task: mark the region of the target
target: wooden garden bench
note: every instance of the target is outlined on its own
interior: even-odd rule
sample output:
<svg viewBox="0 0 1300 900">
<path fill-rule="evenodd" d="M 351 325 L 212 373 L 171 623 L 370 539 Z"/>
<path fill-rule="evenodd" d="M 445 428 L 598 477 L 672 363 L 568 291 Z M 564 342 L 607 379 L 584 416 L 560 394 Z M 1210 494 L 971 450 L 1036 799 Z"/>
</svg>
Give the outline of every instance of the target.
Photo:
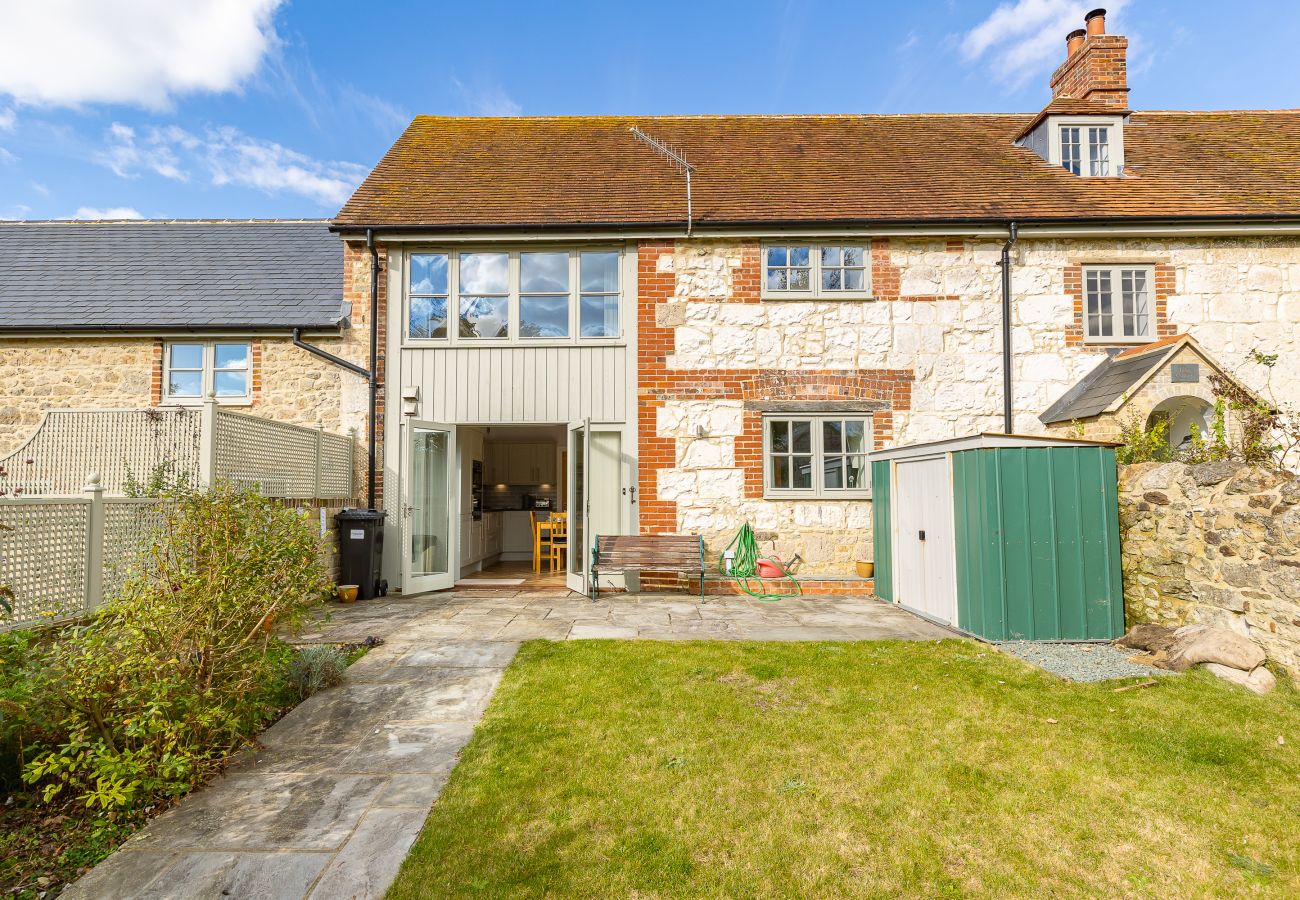
<svg viewBox="0 0 1300 900">
<path fill-rule="evenodd" d="M 705 561 L 703 539 L 697 535 L 608 535 L 597 536 L 592 559 L 590 597 L 594 602 L 598 596 L 598 572 L 659 571 L 699 574 L 701 600 L 704 596 Z"/>
</svg>

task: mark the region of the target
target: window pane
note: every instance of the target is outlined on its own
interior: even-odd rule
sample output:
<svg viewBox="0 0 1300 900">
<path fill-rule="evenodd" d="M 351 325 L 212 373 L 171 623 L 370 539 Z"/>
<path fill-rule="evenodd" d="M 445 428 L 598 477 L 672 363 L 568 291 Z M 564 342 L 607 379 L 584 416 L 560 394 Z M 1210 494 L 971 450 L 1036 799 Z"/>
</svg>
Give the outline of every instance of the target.
<svg viewBox="0 0 1300 900">
<path fill-rule="evenodd" d="M 586 338 L 615 338 L 619 336 L 619 296 L 601 296 L 582 296 L 580 304 L 580 336 Z"/>
<path fill-rule="evenodd" d="M 811 431 L 812 423 L 807 420 L 797 420 L 791 422 L 792 446 L 793 451 L 799 453 L 811 453 Z"/>
<path fill-rule="evenodd" d="M 1060 134 L 1061 154 L 1062 166 L 1076 175 L 1081 174 L 1080 159 L 1080 129 L 1076 127 L 1061 128 Z"/>
<path fill-rule="evenodd" d="M 852 247 L 843 247 L 843 264 L 846 266 L 864 266 L 865 251 L 863 247 L 858 246 Z"/>
<path fill-rule="evenodd" d="M 865 453 L 867 448 L 865 443 L 866 427 L 865 420 L 850 420 L 845 423 L 845 451 L 852 453 Z"/>
<path fill-rule="evenodd" d="M 772 457 L 771 467 L 772 475 L 772 488 L 787 489 L 791 486 L 789 470 L 790 458 L 783 456 Z"/>
<path fill-rule="evenodd" d="M 846 291 L 860 291 L 864 289 L 864 270 L 860 269 L 845 269 L 844 273 L 843 286 Z"/>
<path fill-rule="evenodd" d="M 172 371 L 169 375 L 168 395 L 174 397 L 192 397 L 196 398 L 201 396 L 202 373 L 197 371 Z"/>
<path fill-rule="evenodd" d="M 249 345 L 241 342 L 236 344 L 215 344 L 215 368 L 220 369 L 246 369 L 249 365 Z"/>
<path fill-rule="evenodd" d="M 1109 174 L 1109 153 L 1108 140 L 1109 128 L 1090 128 L 1089 133 L 1090 175 L 1095 176 L 1105 176 Z"/>
<path fill-rule="evenodd" d="M 520 254 L 521 278 L 521 291 L 529 293 L 567 293 L 569 289 L 569 255 L 565 253 L 524 253 Z"/>
<path fill-rule="evenodd" d="M 868 484 L 867 467 L 867 460 L 865 456 L 852 456 L 846 458 L 846 486 L 850 489 L 864 489 Z"/>
<path fill-rule="evenodd" d="M 217 397 L 242 397 L 248 395 L 248 373 L 244 371 L 220 371 L 215 374 L 214 388 Z"/>
<path fill-rule="evenodd" d="M 823 449 L 826 454 L 834 454 L 842 451 L 842 421 L 823 421 Z"/>
<path fill-rule="evenodd" d="M 797 489 L 812 489 L 812 456 L 795 456 L 791 458 L 792 476 L 792 488 Z"/>
<path fill-rule="evenodd" d="M 791 270 L 789 274 L 789 290 L 805 291 L 809 289 L 810 281 L 810 274 L 808 269 L 800 269 L 798 270 Z"/>
<path fill-rule="evenodd" d="M 767 289 L 772 290 L 779 291 L 788 289 L 788 277 L 786 268 L 769 269 L 767 273 Z"/>
<path fill-rule="evenodd" d="M 843 457 L 837 456 L 827 456 L 824 461 L 824 487 L 828 489 L 840 489 L 844 488 L 843 475 Z"/>
<path fill-rule="evenodd" d="M 409 331 L 411 338 L 422 338 L 443 339 L 447 338 L 447 300 L 443 298 L 433 298 L 413 297 L 411 301 Z"/>
<path fill-rule="evenodd" d="M 789 426 L 787 422 L 781 421 L 773 421 L 769 423 L 770 429 L 770 446 L 773 453 L 782 453 L 789 452 Z"/>
<path fill-rule="evenodd" d="M 508 299 L 504 297 L 491 297 L 467 296 L 461 298 L 460 313 L 459 336 L 469 338 L 508 338 Z"/>
<path fill-rule="evenodd" d="M 410 294 L 446 294 L 448 290 L 448 258 L 446 254 L 412 254 L 411 259 L 410 286 Z"/>
<path fill-rule="evenodd" d="M 594 292 L 614 293 L 619 291 L 619 254 L 615 252 L 588 252 L 580 254 L 581 280 L 581 289 L 585 292 Z"/>
<path fill-rule="evenodd" d="M 789 265 L 792 266 L 806 267 L 810 265 L 810 248 L 806 246 L 802 247 L 793 247 L 789 248 Z"/>
<path fill-rule="evenodd" d="M 508 290 L 508 255 L 504 253 L 467 253 L 460 256 L 460 290 L 462 294 L 505 294 Z"/>
<path fill-rule="evenodd" d="M 170 369 L 201 369 L 203 365 L 204 348 L 202 344 L 171 344 L 169 349 L 170 357 Z"/>
<path fill-rule="evenodd" d="M 525 295 L 520 297 L 520 337 L 525 338 L 539 337 L 544 338 L 568 337 L 568 296 L 529 296 Z"/>
<path fill-rule="evenodd" d="M 837 267 L 841 265 L 842 253 L 840 247 L 832 246 L 826 246 L 821 248 L 821 261 L 824 266 L 830 266 Z"/>
<path fill-rule="evenodd" d="M 767 266 L 784 267 L 788 261 L 787 248 L 783 247 L 769 247 L 767 253 Z"/>
</svg>

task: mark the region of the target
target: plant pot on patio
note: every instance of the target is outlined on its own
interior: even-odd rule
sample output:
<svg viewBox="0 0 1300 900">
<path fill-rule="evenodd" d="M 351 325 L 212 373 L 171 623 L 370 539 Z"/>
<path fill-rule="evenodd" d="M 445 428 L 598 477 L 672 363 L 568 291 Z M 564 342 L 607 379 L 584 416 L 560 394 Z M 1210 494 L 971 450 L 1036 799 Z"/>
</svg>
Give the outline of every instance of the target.
<svg viewBox="0 0 1300 900">
<path fill-rule="evenodd" d="M 874 577 L 874 562 L 868 561 L 856 561 L 856 571 L 859 576 L 863 578 L 870 578 Z"/>
</svg>

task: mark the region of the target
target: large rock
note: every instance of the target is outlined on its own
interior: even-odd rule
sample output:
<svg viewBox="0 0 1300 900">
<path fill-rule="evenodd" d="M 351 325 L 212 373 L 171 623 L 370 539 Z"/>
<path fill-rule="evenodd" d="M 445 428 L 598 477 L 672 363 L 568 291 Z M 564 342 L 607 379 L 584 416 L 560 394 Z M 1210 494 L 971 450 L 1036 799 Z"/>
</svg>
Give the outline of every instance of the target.
<svg viewBox="0 0 1300 900">
<path fill-rule="evenodd" d="M 1153 624 L 1140 624 L 1134 626 L 1128 633 L 1114 642 L 1117 646 L 1148 651 L 1154 653 L 1170 650 L 1176 640 L 1175 633 L 1177 628 Z"/>
<path fill-rule="evenodd" d="M 1168 667 L 1174 671 L 1184 671 L 1197 664 L 1214 663 L 1247 672 L 1251 672 L 1265 661 L 1265 652 L 1251 640 L 1224 628 L 1201 625 L 1191 625 L 1177 629 L 1169 654 Z"/>
<path fill-rule="evenodd" d="M 1267 694 L 1276 687 L 1276 678 L 1268 669 L 1262 665 L 1249 672 L 1216 663 L 1205 663 L 1203 667 L 1218 677 L 1246 688 L 1259 695 Z"/>
</svg>

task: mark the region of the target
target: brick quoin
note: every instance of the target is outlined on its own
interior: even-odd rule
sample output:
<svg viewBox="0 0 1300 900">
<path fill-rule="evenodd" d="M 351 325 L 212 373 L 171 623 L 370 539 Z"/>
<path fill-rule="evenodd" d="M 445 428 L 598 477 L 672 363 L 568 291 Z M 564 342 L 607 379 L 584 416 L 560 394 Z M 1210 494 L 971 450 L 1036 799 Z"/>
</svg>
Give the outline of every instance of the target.
<svg viewBox="0 0 1300 900">
<path fill-rule="evenodd" d="M 350 339 L 351 349 L 341 354 L 364 367 L 369 364 L 370 254 L 363 241 L 344 241 L 344 266 L 343 301 L 350 305 L 353 334 L 344 336 Z M 385 395 L 384 391 L 386 368 L 385 341 L 388 301 L 387 294 L 387 246 L 377 245 L 379 269 L 376 326 L 380 337 L 376 373 L 378 383 L 376 433 L 377 468 L 376 473 L 376 508 L 383 508 Z M 358 450 L 358 496 L 364 498 L 366 469 L 366 436 L 363 428 L 358 436 L 362 443 Z M 343 377 L 358 378 L 354 374 L 345 373 Z"/>
<path fill-rule="evenodd" d="M 874 447 L 884 447 L 893 437 L 893 412 L 910 409 L 914 374 L 909 370 L 881 369 L 668 369 L 667 358 L 674 350 L 674 328 L 657 325 L 656 306 L 674 299 L 675 273 L 658 271 L 658 257 L 674 252 L 673 242 L 641 243 L 638 253 L 638 415 L 640 526 L 642 533 L 671 533 L 677 530 L 677 504 L 657 497 L 658 471 L 677 467 L 676 438 L 657 434 L 658 410 L 670 401 L 709 400 L 829 400 L 878 401 L 884 408 L 872 413 Z M 742 433 L 734 439 L 735 465 L 743 470 L 746 498 L 761 498 L 763 490 L 762 413 L 756 410 L 743 412 Z M 743 254 L 741 272 L 732 274 L 739 285 L 747 263 L 754 267 L 754 279 L 742 282 L 755 292 L 760 257 L 756 243 Z M 897 292 L 897 268 L 893 272 L 893 290 Z M 876 249 L 873 243 L 873 270 L 876 263 Z"/>
<path fill-rule="evenodd" d="M 156 407 L 162 404 L 164 368 L 163 362 L 164 356 L 164 342 L 160 339 L 156 339 L 153 344 L 152 355 L 151 384 L 151 405 Z"/>
<path fill-rule="evenodd" d="M 1109 263 L 1071 263 L 1064 268 L 1064 292 L 1072 298 L 1072 322 L 1066 327 L 1065 338 L 1066 346 L 1082 346 L 1085 342 L 1085 303 L 1083 283 L 1083 269 L 1090 265 L 1105 265 Z M 1169 321 L 1167 300 L 1175 290 L 1176 281 L 1174 267 L 1170 264 L 1154 264 L 1153 305 L 1154 340 L 1178 333 L 1176 325 Z M 1113 303 L 1119 304 L 1118 286 L 1113 286 Z M 1105 342 L 1089 341 L 1089 346 L 1106 347 Z M 1133 342 L 1116 342 L 1114 346 L 1131 346 Z M 1133 265 L 1149 265 L 1146 263 L 1133 263 Z"/>
</svg>

